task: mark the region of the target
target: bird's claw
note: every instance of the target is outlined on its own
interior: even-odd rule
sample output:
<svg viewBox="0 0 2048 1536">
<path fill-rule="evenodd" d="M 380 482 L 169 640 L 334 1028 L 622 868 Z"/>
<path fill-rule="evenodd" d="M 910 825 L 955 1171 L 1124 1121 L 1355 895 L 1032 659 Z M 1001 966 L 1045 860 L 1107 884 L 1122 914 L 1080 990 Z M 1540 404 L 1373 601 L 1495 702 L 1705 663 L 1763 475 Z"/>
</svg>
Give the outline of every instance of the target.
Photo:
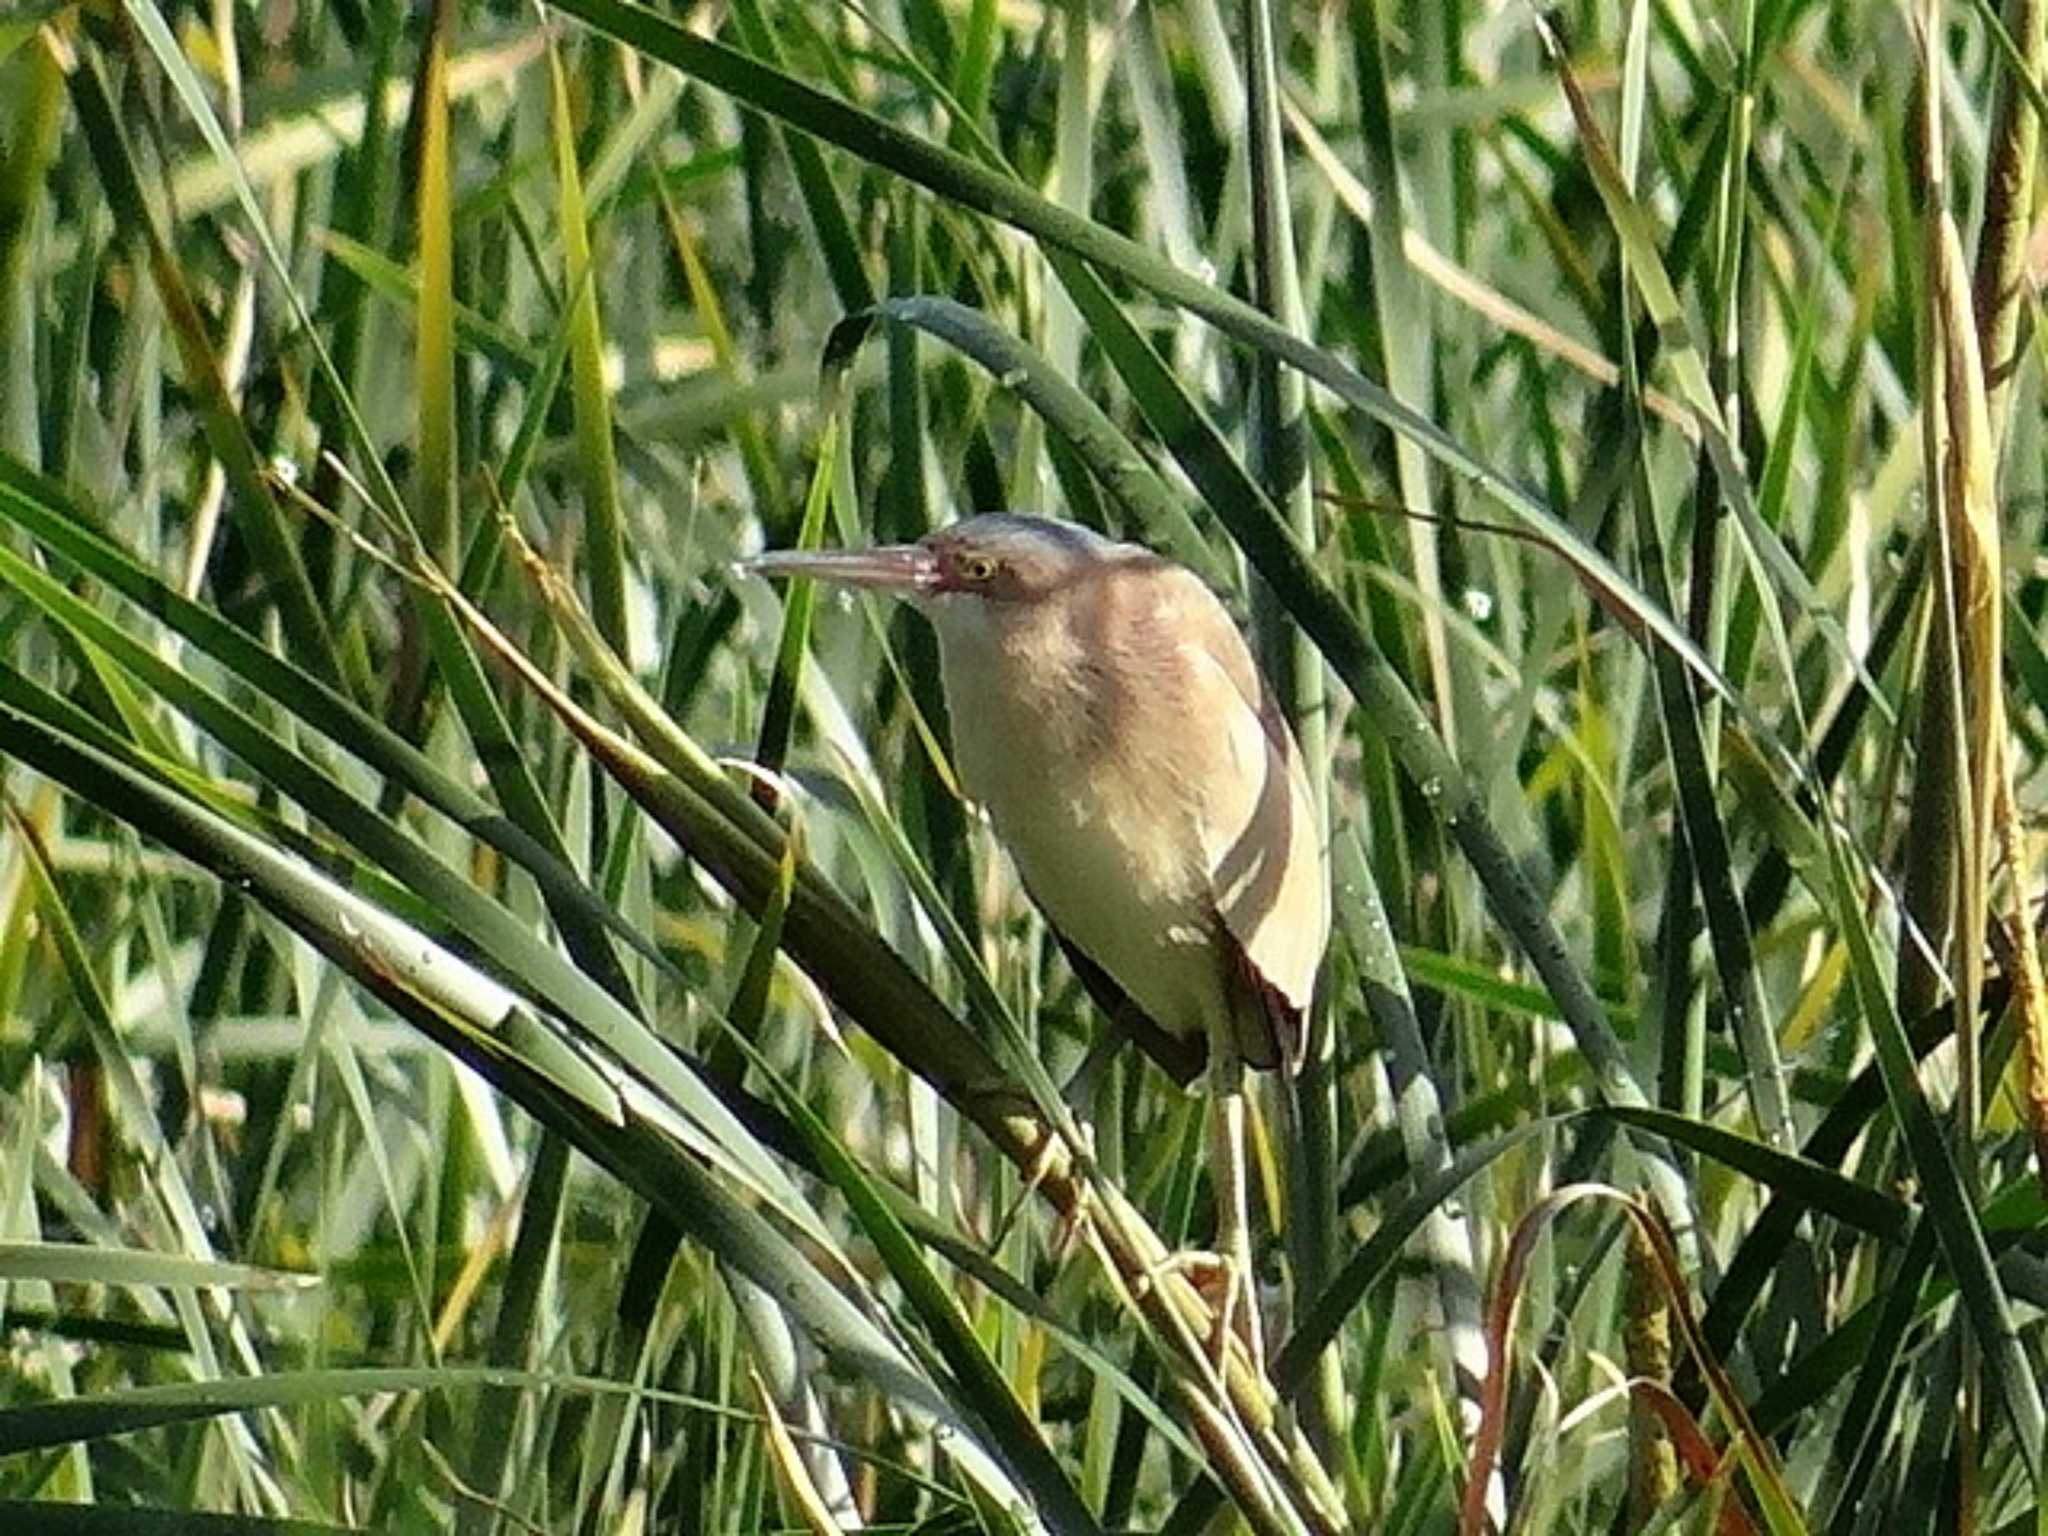
<svg viewBox="0 0 2048 1536">
<path fill-rule="evenodd" d="M 1074 1195 L 1061 1217 L 1054 1241 L 1054 1255 L 1063 1262 L 1092 1216 L 1090 1189 L 1083 1164 L 1092 1164 L 1095 1150 L 1093 1128 L 1083 1123 L 1067 1134 L 1047 1134 L 1040 1140 L 1025 1170 L 1025 1183 L 996 1226 L 991 1241 L 998 1246 L 1028 1202 L 1048 1180 L 1060 1176 L 1070 1185 Z"/>
<path fill-rule="evenodd" d="M 1094 1218 L 1093 1194 L 1084 1182 L 1076 1185 L 1073 1201 L 1061 1214 L 1053 1235 L 1052 1252 L 1056 1264 L 1063 1266 L 1081 1242 Z"/>
<path fill-rule="evenodd" d="M 1264 1374 L 1264 1356 L 1261 1324 L 1253 1277 L 1227 1254 L 1205 1250 L 1185 1250 L 1169 1255 L 1146 1274 L 1152 1284 L 1173 1274 L 1187 1278 L 1207 1307 L 1211 1320 L 1207 1346 L 1210 1360 L 1220 1376 L 1226 1371 L 1233 1332 L 1258 1375 Z"/>
</svg>

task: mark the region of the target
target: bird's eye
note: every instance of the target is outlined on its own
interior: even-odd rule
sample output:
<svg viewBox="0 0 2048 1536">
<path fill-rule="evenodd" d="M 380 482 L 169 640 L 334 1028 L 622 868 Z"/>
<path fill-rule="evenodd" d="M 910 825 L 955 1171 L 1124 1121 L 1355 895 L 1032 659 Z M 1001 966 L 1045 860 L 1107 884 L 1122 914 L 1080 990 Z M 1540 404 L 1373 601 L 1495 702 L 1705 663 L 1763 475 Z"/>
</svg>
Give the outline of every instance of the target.
<svg viewBox="0 0 2048 1536">
<path fill-rule="evenodd" d="M 981 584 L 993 580 L 997 570 L 997 562 L 987 555 L 961 555 L 956 564 L 957 574 L 962 581 L 973 584 Z"/>
</svg>

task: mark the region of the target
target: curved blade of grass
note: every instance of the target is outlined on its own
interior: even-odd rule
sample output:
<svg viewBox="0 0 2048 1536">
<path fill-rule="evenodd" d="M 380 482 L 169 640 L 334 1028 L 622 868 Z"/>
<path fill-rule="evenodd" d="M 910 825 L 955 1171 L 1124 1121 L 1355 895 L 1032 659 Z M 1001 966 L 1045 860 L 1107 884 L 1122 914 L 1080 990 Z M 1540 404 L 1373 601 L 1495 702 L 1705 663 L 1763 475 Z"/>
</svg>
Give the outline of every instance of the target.
<svg viewBox="0 0 2048 1536">
<path fill-rule="evenodd" d="M 1205 319 L 1246 345 L 1273 353 L 1396 433 L 1411 437 L 1434 457 L 1496 499 L 1539 539 L 1604 588 L 1622 594 L 1643 627 L 1686 658 L 1718 692 L 1727 690 L 1716 672 L 1670 616 L 1641 601 L 1611 563 L 1535 498 L 1335 356 L 1292 335 L 1252 306 L 1176 268 L 1134 241 L 1038 196 L 1017 180 L 805 84 L 758 59 L 688 32 L 633 0 L 562 0 L 554 8 L 578 17 L 597 29 L 817 138 L 833 143 L 967 207 L 975 208 L 1112 271 Z M 1283 595 L 1297 592 L 1296 572 L 1273 565 L 1270 552 L 1247 544 L 1247 554 Z M 1290 599 L 1290 609 L 1329 656 L 1325 627 Z"/>
<path fill-rule="evenodd" d="M 783 1172 L 672 1048 L 655 1038 L 630 1010 L 549 946 L 535 946 L 527 929 L 405 832 L 352 797 L 309 760 L 285 746 L 226 701 L 128 636 L 26 563 L 0 549 L 0 577 L 181 707 L 238 756 L 431 904 L 451 934 L 481 950 L 503 976 L 512 977 L 611 1049 L 699 1125 L 728 1167 L 793 1214 L 807 1209 Z"/>
<path fill-rule="evenodd" d="M 1597 1108 L 1583 1113 L 1650 1129 L 1750 1176 L 1779 1196 L 1890 1242 L 1904 1242 L 1913 1223 L 1915 1213 L 1905 1202 L 1809 1158 L 1790 1154 L 1708 1122 L 1657 1109 Z"/>
<path fill-rule="evenodd" d="M 1725 1462 L 1690 1411 L 1662 1382 L 1637 1377 L 1627 1384 L 1632 1403 L 1647 1407 L 1668 1434 L 1689 1477 L 1696 1486 L 1714 1488 L 1726 1476 Z M 1716 1536 L 1756 1536 L 1756 1526 L 1740 1503 L 1732 1500 L 1723 1504 L 1713 1528 Z M 1662 1523 L 1645 1529 L 1663 1529 Z"/>
<path fill-rule="evenodd" d="M 53 552 L 124 595 L 243 681 L 256 695 L 276 704 L 401 784 L 474 836 L 528 871 L 559 913 L 573 913 L 581 924 L 619 934 L 656 964 L 666 964 L 658 949 L 591 891 L 557 848 L 554 852 L 503 812 L 445 772 L 381 720 L 334 687 L 272 651 L 209 608 L 186 599 L 94 529 L 92 516 L 65 491 L 0 453 L 0 515 Z M 495 769 L 501 758 L 487 749 L 491 738 L 511 743 L 510 731 L 487 734 L 471 719 L 472 736 L 485 744 L 484 761 Z M 537 791 L 531 790 L 532 805 L 548 818 Z M 516 755 L 506 761 L 524 773 L 524 761 Z"/>
<path fill-rule="evenodd" d="M 66 741 L 5 701 L 0 706 L 9 753 L 256 895 L 298 934 L 415 1023 L 450 1028 L 479 1052 L 472 1063 L 511 1069 L 489 1074 L 538 1113 L 549 1108 L 532 1093 L 531 1063 L 509 1053 L 497 1037 L 520 1010 L 513 996 L 456 957 L 305 867 L 92 748 Z M 569 1101 L 610 1113 L 581 1122 L 578 1145 L 643 1192 L 800 1318 L 831 1356 L 873 1380 L 904 1405 L 961 1431 L 951 1445 L 956 1458 L 997 1489 L 1008 1485 L 940 1392 L 792 1243 L 697 1164 L 646 1111 L 661 1111 L 663 1123 L 674 1122 L 663 1105 L 627 1081 L 625 1099 Z M 51 1422 L 75 1426 L 74 1401 L 0 1413 L 0 1455 L 43 1441 Z M 184 1418 L 222 1411 L 202 1393 L 181 1387 Z M 141 1425 L 117 1421 L 92 1433 L 113 1433 Z M 240 1384 L 205 1383 L 233 1392 Z"/>
<path fill-rule="evenodd" d="M 1316 639 L 1339 676 L 1359 699 L 1470 858 L 1502 922 L 1519 940 L 1564 1013 L 1606 1099 L 1617 1104 L 1648 1104 L 1618 1038 L 1550 920 L 1545 905 L 1486 817 L 1475 792 L 1414 699 L 1326 580 L 1312 567 L 1265 497 L 1150 348 L 1113 314 L 1114 303 L 1092 304 L 1099 287 L 1080 284 L 1072 290 L 1170 447 L 1195 477 L 1209 503 Z M 1015 354 L 998 326 L 949 299 L 886 300 L 878 312 L 931 331 L 984 363 Z M 1142 480 L 1127 469 L 1132 450 L 1120 433 L 1102 440 L 1080 413 L 1081 434 L 1070 438 L 1112 494 L 1149 494 L 1150 470 Z M 1675 1214 L 1690 1203 L 1674 1170 L 1667 1170 L 1659 1194 Z M 835 349 L 858 341 L 860 316 L 835 331 Z M 1065 433 L 1069 417 L 1064 414 L 1047 418 Z M 1042 402 L 1047 409 L 1064 403 L 1049 391 Z M 1134 499 L 1133 512 L 1149 503 Z"/>
<path fill-rule="evenodd" d="M 1576 1184 L 1563 1187 L 1544 1198 L 1518 1223 L 1495 1290 L 1488 1318 L 1494 1363 L 1487 1382 L 1485 1416 L 1465 1482 L 1460 1529 L 1470 1536 L 1480 1536 L 1488 1528 L 1484 1496 L 1506 1423 L 1506 1389 L 1514 1321 L 1536 1240 L 1562 1210 L 1589 1198 L 1615 1201 L 1644 1234 L 1655 1257 L 1655 1269 L 1695 1359 L 1710 1385 L 1715 1403 L 1731 1430 L 1736 1454 L 1740 1457 L 1769 1529 L 1777 1536 L 1792 1536 L 1807 1529 L 1783 1481 L 1774 1452 L 1758 1432 L 1744 1402 L 1716 1357 L 1704 1349 L 1675 1247 L 1654 1210 L 1604 1185 Z"/>
<path fill-rule="evenodd" d="M 94 1285 L 212 1287 L 249 1292 L 301 1292 L 322 1285 L 321 1275 L 164 1254 L 150 1250 L 71 1242 L 0 1242 L 0 1278 L 9 1282 L 27 1280 Z"/>
<path fill-rule="evenodd" d="M 982 1424 L 1023 1487 L 1030 1492 L 1042 1517 L 1058 1532 L 1098 1533 L 1101 1529 L 1046 1443 L 1039 1425 L 1018 1400 L 1006 1377 L 978 1338 L 959 1303 L 925 1261 L 912 1237 L 832 1132 L 789 1085 L 757 1059 L 756 1066 L 767 1073 L 791 1119 L 894 1278 L 962 1390 L 962 1398 Z"/>
<path fill-rule="evenodd" d="M 1065 437 L 1134 526 L 1149 530 L 1179 559 L 1216 582 L 1222 573 L 1181 499 L 1095 402 L 1059 373 L 1044 356 L 978 312 L 949 299 L 913 296 L 887 299 L 836 324 L 824 348 L 827 371 L 843 370 L 866 338 L 877 316 L 915 327 L 944 340 L 978 362 L 1004 387 L 1014 390 Z"/>
</svg>

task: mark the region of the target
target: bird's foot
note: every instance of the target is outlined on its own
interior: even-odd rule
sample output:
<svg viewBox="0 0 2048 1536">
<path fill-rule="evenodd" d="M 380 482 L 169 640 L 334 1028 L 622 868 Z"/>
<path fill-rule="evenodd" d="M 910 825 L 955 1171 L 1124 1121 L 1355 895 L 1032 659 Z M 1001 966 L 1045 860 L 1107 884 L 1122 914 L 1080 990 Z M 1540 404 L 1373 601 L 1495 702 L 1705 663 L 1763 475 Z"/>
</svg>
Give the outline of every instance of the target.
<svg viewBox="0 0 2048 1536">
<path fill-rule="evenodd" d="M 1053 1236 L 1051 1251 L 1056 1265 L 1063 1266 L 1081 1244 L 1094 1219 L 1095 1212 L 1093 1194 L 1086 1183 L 1076 1182 L 1072 1201 L 1060 1214 Z"/>
<path fill-rule="evenodd" d="M 1253 1274 L 1228 1254 L 1204 1250 L 1185 1250 L 1170 1255 L 1150 1272 L 1154 1281 L 1172 1274 L 1187 1279 L 1206 1304 L 1212 1322 L 1206 1344 L 1211 1362 L 1220 1376 L 1226 1371 L 1233 1334 L 1257 1375 L 1265 1375 L 1263 1332 Z"/>
<path fill-rule="evenodd" d="M 1054 1255 L 1062 1264 L 1078 1245 L 1094 1216 L 1094 1196 L 1087 1170 L 1092 1168 L 1096 1153 L 1094 1127 L 1085 1120 L 1073 1124 L 1068 1138 L 1048 1139 L 1032 1181 L 1034 1187 L 1046 1176 L 1048 1160 L 1056 1149 L 1063 1149 L 1066 1155 L 1065 1162 L 1070 1175 L 1071 1201 L 1064 1207 L 1054 1238 Z"/>
<path fill-rule="evenodd" d="M 991 1246 L 999 1246 L 1023 1211 L 1049 1179 L 1062 1180 L 1071 1191 L 1070 1199 L 1054 1201 L 1064 1207 L 1054 1240 L 1054 1255 L 1063 1263 L 1092 1217 L 1092 1197 L 1086 1171 L 1077 1164 L 1093 1162 L 1095 1151 L 1093 1127 L 1083 1123 L 1074 1127 L 1078 1142 L 1057 1134 L 1046 1134 L 1026 1168 L 1026 1183 L 1002 1215 L 991 1237 Z"/>
</svg>

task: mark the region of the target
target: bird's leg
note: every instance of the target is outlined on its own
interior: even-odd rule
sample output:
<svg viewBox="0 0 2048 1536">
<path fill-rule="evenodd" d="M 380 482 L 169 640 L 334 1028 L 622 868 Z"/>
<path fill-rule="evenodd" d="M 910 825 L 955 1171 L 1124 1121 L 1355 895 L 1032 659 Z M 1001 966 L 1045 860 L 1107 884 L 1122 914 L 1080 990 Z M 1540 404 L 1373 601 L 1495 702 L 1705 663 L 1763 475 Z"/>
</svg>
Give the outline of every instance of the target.
<svg viewBox="0 0 2048 1536">
<path fill-rule="evenodd" d="M 1226 1350 L 1231 1331 L 1241 1317 L 1253 1365 L 1260 1375 L 1264 1375 L 1263 1333 L 1258 1304 L 1249 1219 L 1246 1139 L 1245 1071 L 1230 1024 L 1211 1030 L 1211 1112 L 1212 1172 L 1217 1208 L 1217 1250 L 1225 1272 L 1225 1288 L 1218 1319 L 1220 1350 Z"/>
</svg>

